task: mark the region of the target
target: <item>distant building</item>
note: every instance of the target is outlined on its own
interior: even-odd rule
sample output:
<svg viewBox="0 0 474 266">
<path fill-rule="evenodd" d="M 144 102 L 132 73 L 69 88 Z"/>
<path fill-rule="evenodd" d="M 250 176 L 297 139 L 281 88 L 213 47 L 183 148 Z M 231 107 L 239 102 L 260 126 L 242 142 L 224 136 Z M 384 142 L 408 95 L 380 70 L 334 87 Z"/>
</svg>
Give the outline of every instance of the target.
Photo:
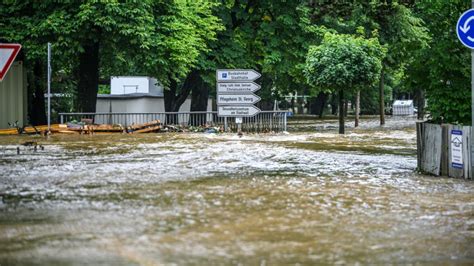
<svg viewBox="0 0 474 266">
<path fill-rule="evenodd" d="M 139 113 L 143 114 L 150 113 L 165 113 L 164 88 L 155 78 L 149 77 L 131 77 L 119 76 L 117 77 L 111 77 L 111 94 L 99 94 L 97 98 L 96 111 L 98 113 Z M 124 119 L 135 119 L 132 117 L 136 117 L 136 121 L 120 121 L 121 124 L 142 123 L 144 115 L 136 115 L 138 116 L 124 117 Z M 189 97 L 180 107 L 179 112 L 190 112 L 191 100 Z M 104 121 L 100 121 L 100 116 L 97 116 L 96 123 L 108 123 L 107 118 L 103 117 Z M 207 110 L 212 112 L 212 100 L 209 98 Z"/>
<path fill-rule="evenodd" d="M 415 110 L 413 100 L 395 100 L 392 107 L 393 114 L 394 116 L 413 115 L 415 114 Z"/>
<path fill-rule="evenodd" d="M 130 77 L 124 77 L 116 76 L 111 78 L 111 95 L 121 95 L 138 93 L 159 96 L 163 96 L 163 86 L 159 83 L 157 79 L 149 77 L 136 77 L 138 76 Z"/>
</svg>

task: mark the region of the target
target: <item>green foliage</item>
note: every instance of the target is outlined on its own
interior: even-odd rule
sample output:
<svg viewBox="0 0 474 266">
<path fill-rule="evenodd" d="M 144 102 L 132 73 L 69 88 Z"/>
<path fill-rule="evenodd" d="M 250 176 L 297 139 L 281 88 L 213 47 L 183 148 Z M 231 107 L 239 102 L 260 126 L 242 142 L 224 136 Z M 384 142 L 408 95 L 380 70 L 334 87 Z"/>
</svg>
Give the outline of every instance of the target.
<svg viewBox="0 0 474 266">
<path fill-rule="evenodd" d="M 354 90 L 362 90 L 361 108 L 369 113 L 377 110 L 377 93 L 373 85 L 378 80 L 383 64 L 385 72 L 386 95 L 402 93 L 425 89 L 432 118 L 436 121 L 470 123 L 470 85 L 469 51 L 458 42 L 455 31 L 456 20 L 463 11 L 469 9 L 470 3 L 462 0 L 376 1 L 340 1 L 318 0 L 312 1 L 200 0 L 86 1 L 24 0 L 0 0 L 0 42 L 21 42 L 26 65 L 38 64 L 45 65 L 46 43 L 53 43 L 53 92 L 73 94 L 78 82 L 78 57 L 89 43 L 100 43 L 100 76 L 104 81 L 115 75 L 143 75 L 157 77 L 163 84 L 182 83 L 192 70 L 198 70 L 208 89 L 215 87 L 215 70 L 219 68 L 252 68 L 262 73 L 260 95 L 269 101 L 294 91 L 316 95 L 319 91 L 332 92 L 343 89 L 349 97 Z"/>
<path fill-rule="evenodd" d="M 216 39 L 216 33 L 223 29 L 218 18 L 212 14 L 213 8 L 217 5 L 215 1 L 201 0 L 114 1 L 56 1 L 50 0 L 40 1 L 27 0 L 23 1 L 1 1 L 0 6 L 0 41 L 22 43 L 26 60 L 44 60 L 46 53 L 46 43 L 51 41 L 53 53 L 53 69 L 56 76 L 57 70 L 64 72 L 77 83 L 79 68 L 79 55 L 85 51 L 84 47 L 93 44 L 99 44 L 100 75 L 106 80 L 113 75 L 139 75 L 156 76 L 165 86 L 172 80 L 179 82 L 196 66 L 201 55 L 209 52 L 208 42 Z"/>
<path fill-rule="evenodd" d="M 377 81 L 382 65 L 381 61 L 385 54 L 386 50 L 380 44 L 376 38 L 366 39 L 360 36 L 344 35 L 327 33 L 320 46 L 314 46 L 309 49 L 306 61 L 306 69 L 305 73 L 308 83 L 312 85 L 316 91 L 333 92 L 341 90 L 353 91 L 364 86 L 369 87 Z"/>
<path fill-rule="evenodd" d="M 216 33 L 224 29 L 217 17 L 212 14 L 212 10 L 217 5 L 212 2 L 204 0 L 193 1 L 181 0 L 175 0 L 168 3 L 166 12 L 156 12 L 163 4 L 155 4 L 155 21 L 151 49 L 142 54 L 147 72 L 158 78 L 166 85 L 172 79 L 179 82 L 182 79 L 195 67 L 199 64 L 200 55 L 207 54 L 210 50 L 209 43 L 216 40 Z"/>
<path fill-rule="evenodd" d="M 411 51 L 414 58 L 413 62 L 406 71 L 407 75 L 405 82 L 406 86 L 415 89 L 425 89 L 428 103 L 428 109 L 433 120 L 438 122 L 453 123 L 470 124 L 471 114 L 470 106 L 471 102 L 470 95 L 470 78 L 471 74 L 470 63 L 470 50 L 464 47 L 458 40 L 456 34 L 456 28 L 457 20 L 462 13 L 470 8 L 470 3 L 465 1 L 457 0 L 446 1 L 440 0 L 420 0 L 416 6 L 416 11 L 420 17 L 424 20 L 426 25 L 429 29 L 431 40 L 429 47 L 421 50 Z"/>
</svg>

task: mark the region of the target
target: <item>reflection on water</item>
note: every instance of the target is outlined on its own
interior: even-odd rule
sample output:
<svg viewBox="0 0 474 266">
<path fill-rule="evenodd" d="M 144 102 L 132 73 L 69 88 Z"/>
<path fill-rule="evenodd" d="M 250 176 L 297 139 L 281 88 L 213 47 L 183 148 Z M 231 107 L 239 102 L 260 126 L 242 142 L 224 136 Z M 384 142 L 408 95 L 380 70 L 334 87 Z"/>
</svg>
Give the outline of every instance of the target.
<svg viewBox="0 0 474 266">
<path fill-rule="evenodd" d="M 416 146 L 413 120 L 389 120 L 387 127 L 377 128 L 375 119 L 364 121 L 360 129 L 352 130 L 345 136 L 336 135 L 333 120 L 315 123 L 330 125 L 320 128 L 307 121 L 298 121 L 292 126 L 307 125 L 307 131 L 291 134 L 234 136 L 229 134 L 164 134 L 138 135 L 54 136 L 47 141 L 37 138 L 47 148 L 37 152 L 23 147 L 20 155 L 15 154 L 18 143 L 35 137 L 0 137 L 0 264 L 32 263 L 39 264 L 137 264 L 148 265 L 173 263 L 180 264 L 257 264 L 264 265 L 298 263 L 364 263 L 474 263 L 474 185 L 469 181 L 423 176 L 416 173 Z"/>
</svg>

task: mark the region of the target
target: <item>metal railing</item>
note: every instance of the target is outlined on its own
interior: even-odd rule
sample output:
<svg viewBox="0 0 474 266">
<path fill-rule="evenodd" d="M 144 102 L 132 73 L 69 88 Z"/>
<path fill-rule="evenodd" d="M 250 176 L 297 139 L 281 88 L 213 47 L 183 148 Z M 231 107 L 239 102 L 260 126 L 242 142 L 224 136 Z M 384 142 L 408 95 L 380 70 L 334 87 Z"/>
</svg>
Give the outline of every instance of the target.
<svg viewBox="0 0 474 266">
<path fill-rule="evenodd" d="M 149 113 L 59 113 L 60 123 L 62 124 L 74 121 L 80 121 L 84 119 L 89 119 L 96 124 L 119 124 L 125 127 L 136 124 L 141 124 L 156 120 L 160 120 L 163 125 L 170 125 L 184 127 L 221 127 L 234 132 L 237 132 L 237 125 L 234 117 L 222 117 L 217 115 L 217 112 L 171 112 Z M 247 132 L 279 132 L 287 130 L 287 111 L 262 111 L 254 117 L 244 117 L 242 123 L 242 131 Z"/>
</svg>

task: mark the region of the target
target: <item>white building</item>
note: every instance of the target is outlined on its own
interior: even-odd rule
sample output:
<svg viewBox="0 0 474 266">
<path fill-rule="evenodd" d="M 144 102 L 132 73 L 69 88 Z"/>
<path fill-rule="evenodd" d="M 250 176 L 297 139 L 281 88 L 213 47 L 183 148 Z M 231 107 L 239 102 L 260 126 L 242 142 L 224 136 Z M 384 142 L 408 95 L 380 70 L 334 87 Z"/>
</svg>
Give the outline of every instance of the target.
<svg viewBox="0 0 474 266">
<path fill-rule="evenodd" d="M 111 94 L 99 94 L 97 98 L 96 109 L 96 113 L 125 113 L 128 115 L 118 116 L 114 116 L 114 123 L 126 125 L 148 122 L 164 115 L 150 115 L 165 112 L 165 104 L 163 91 L 163 87 L 155 78 L 147 77 L 111 77 Z M 179 112 L 190 112 L 191 100 L 189 97 L 180 107 Z M 97 115 L 95 123 L 110 123 L 110 117 Z M 185 123 L 188 119 L 189 115 L 179 115 L 179 123 Z M 212 111 L 212 99 L 208 99 L 207 111 Z M 129 115 L 133 113 L 137 115 Z M 213 116 L 209 115 L 210 119 Z"/>
<path fill-rule="evenodd" d="M 163 88 L 161 84 L 154 78 L 148 77 L 137 77 L 116 76 L 111 78 L 111 95 L 122 95 L 127 94 L 140 93 L 152 95 L 163 96 Z"/>
</svg>

